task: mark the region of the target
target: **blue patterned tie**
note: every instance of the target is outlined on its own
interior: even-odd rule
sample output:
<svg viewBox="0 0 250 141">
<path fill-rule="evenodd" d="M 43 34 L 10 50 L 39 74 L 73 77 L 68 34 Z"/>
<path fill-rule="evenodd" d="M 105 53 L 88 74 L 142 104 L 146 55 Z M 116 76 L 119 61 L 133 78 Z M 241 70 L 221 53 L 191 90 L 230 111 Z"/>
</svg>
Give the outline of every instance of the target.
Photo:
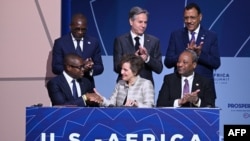
<svg viewBox="0 0 250 141">
<path fill-rule="evenodd" d="M 73 96 L 75 99 L 79 97 L 78 96 L 77 90 L 75 80 L 72 80 L 73 85 L 72 90 L 73 92 Z"/>
<path fill-rule="evenodd" d="M 195 35 L 194 37 L 195 33 L 196 32 L 191 32 L 191 38 L 190 42 L 195 41 Z"/>
<path fill-rule="evenodd" d="M 195 35 L 196 33 L 195 32 L 191 32 L 191 38 L 190 42 L 193 41 L 197 41 L 195 39 Z"/>
<path fill-rule="evenodd" d="M 184 95 L 188 93 L 189 93 L 189 84 L 187 79 L 184 80 L 185 82 L 183 90 L 183 93 Z"/>
</svg>

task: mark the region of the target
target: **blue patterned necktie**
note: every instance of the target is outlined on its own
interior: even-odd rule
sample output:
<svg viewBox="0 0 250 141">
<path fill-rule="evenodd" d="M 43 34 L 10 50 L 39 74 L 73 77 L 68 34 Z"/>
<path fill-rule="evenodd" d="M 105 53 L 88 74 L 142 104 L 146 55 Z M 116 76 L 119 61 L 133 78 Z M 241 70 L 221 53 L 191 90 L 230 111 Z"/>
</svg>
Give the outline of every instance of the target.
<svg viewBox="0 0 250 141">
<path fill-rule="evenodd" d="M 191 38 L 190 42 L 193 41 L 197 41 L 195 39 L 195 35 L 196 33 L 195 32 L 191 32 Z"/>
<path fill-rule="evenodd" d="M 78 98 L 77 87 L 76 89 L 76 84 L 75 80 L 72 80 L 73 85 L 72 88 L 73 96 L 75 99 Z"/>
<path fill-rule="evenodd" d="M 185 95 L 185 94 L 189 93 L 189 84 L 187 79 L 185 79 L 184 82 L 185 82 L 183 90 L 183 94 Z"/>
</svg>

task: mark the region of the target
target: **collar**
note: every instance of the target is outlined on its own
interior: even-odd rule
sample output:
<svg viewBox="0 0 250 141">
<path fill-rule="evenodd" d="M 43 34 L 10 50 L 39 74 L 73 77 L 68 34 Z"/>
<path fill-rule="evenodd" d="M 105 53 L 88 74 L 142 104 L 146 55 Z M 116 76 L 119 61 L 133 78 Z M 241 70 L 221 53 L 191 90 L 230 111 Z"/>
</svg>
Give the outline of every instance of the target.
<svg viewBox="0 0 250 141">
<path fill-rule="evenodd" d="M 131 86 L 135 85 L 138 80 L 140 77 L 138 74 L 135 78 L 135 82 L 134 80 L 133 84 L 130 85 Z M 125 86 L 129 87 L 129 85 L 127 82 L 126 81 Z"/>
<path fill-rule="evenodd" d="M 74 37 L 72 33 L 71 32 L 71 37 L 73 41 L 77 41 Z M 83 41 L 84 37 L 83 39 L 82 37 L 80 41 Z"/>
<path fill-rule="evenodd" d="M 138 35 L 134 33 L 131 31 L 130 32 L 130 33 L 132 37 L 132 39 L 133 39 L 138 36 L 138 37 L 143 38 L 144 38 L 144 34 L 140 35 Z"/>
<path fill-rule="evenodd" d="M 200 23 L 199 25 L 193 32 L 197 33 L 195 34 L 198 35 L 200 28 Z M 189 34 L 191 34 L 190 30 L 189 32 L 188 30 Z"/>
<path fill-rule="evenodd" d="M 68 83 L 69 85 L 72 81 L 73 80 L 75 79 L 70 76 L 64 71 L 63 70 L 63 74 L 66 79 L 66 80 Z"/>
<path fill-rule="evenodd" d="M 186 78 L 190 83 L 190 80 L 193 80 L 194 76 L 194 71 L 192 74 L 186 77 L 185 76 L 181 76 L 182 81 L 184 81 Z"/>
</svg>

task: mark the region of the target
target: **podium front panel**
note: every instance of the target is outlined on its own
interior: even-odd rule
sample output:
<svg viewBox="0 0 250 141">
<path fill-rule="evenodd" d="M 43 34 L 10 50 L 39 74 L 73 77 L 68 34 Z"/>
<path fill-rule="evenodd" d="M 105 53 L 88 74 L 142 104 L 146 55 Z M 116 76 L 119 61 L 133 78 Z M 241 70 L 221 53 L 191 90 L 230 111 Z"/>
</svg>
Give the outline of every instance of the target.
<svg viewBox="0 0 250 141">
<path fill-rule="evenodd" d="M 208 141 L 214 141 L 219 140 L 219 109 L 215 108 L 89 108 L 63 107 L 26 107 L 26 141 L 60 141 L 64 140 L 77 141 L 107 141 L 111 140 L 118 141 L 155 141 L 168 141 L 172 140 L 187 141 L 195 140 Z"/>
</svg>

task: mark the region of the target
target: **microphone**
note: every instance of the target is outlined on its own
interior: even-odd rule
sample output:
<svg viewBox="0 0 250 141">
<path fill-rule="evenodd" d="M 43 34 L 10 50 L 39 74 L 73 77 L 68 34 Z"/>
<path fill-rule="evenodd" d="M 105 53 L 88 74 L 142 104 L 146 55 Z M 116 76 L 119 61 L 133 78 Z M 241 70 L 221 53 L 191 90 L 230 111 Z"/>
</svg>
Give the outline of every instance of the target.
<svg viewBox="0 0 250 141">
<path fill-rule="evenodd" d="M 109 105 L 107 106 L 109 107 L 115 107 L 115 105 L 111 104 Z"/>
<path fill-rule="evenodd" d="M 44 105 L 41 103 L 36 104 L 32 105 L 32 107 L 42 107 Z"/>
</svg>

